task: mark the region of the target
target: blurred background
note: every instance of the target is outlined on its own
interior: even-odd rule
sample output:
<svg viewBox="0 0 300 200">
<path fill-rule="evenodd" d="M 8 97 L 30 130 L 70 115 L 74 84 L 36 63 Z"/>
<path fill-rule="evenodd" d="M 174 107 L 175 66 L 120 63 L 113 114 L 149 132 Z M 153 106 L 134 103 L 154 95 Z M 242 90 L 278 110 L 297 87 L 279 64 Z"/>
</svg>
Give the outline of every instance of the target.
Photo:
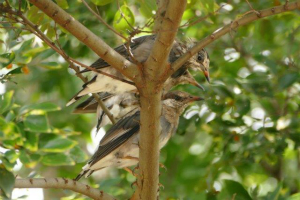
<svg viewBox="0 0 300 200">
<path fill-rule="evenodd" d="M 161 199 L 286 199 L 293 200 L 300 199 L 300 75 L 300 12 L 298 10 L 262 19 L 235 30 L 206 47 L 211 59 L 211 85 L 206 82 L 202 73 L 192 72 L 194 76 L 205 88 L 204 92 L 193 86 L 187 85 L 174 88 L 204 97 L 205 101 L 191 105 L 180 119 L 180 123 L 176 134 L 161 151 L 160 161 L 167 169 L 160 169 L 160 182 L 165 186 L 160 191 Z M 35 36 L 22 29 L 23 25 L 6 23 L 8 19 L 0 18 L 0 94 L 0 171 L 11 177 L 7 170 L 20 177 L 57 177 L 74 178 L 98 145 L 99 141 L 109 127 L 105 127 L 95 134 L 96 114 L 72 114 L 76 104 L 66 108 L 65 103 L 81 88 L 82 82 L 68 66 L 64 59 Z M 236 0 L 223 1 L 197 0 L 189 0 L 178 35 L 179 39 L 199 41 L 219 28 L 243 16 L 250 8 L 246 1 Z M 147 0 L 120 0 L 119 4 L 112 0 L 90 0 L 89 4 L 100 13 L 104 20 L 126 36 L 132 31 L 131 26 L 139 27 L 144 31 L 151 31 L 153 24 L 144 26 L 154 16 L 156 8 L 155 1 Z M 135 177 L 125 171 L 113 168 L 97 171 L 91 178 L 79 180 L 105 191 L 119 199 L 128 199 L 134 192 L 130 185 L 135 181 Z M 80 1 L 56 0 L 58 4 L 106 42 L 113 47 L 120 45 L 123 41 L 95 18 Z M 98 59 L 97 55 L 64 30 L 58 27 L 57 34 L 61 46 L 68 55 L 88 65 Z M 24 190 L 13 190 L 12 199 L 88 199 L 84 196 L 65 190 Z M 27 18 L 37 25 L 51 40 L 56 41 L 54 22 L 25 0 L 21 6 Z M 254 9 L 262 9 L 284 4 L 283 0 L 254 0 L 250 2 Z M 209 17 L 191 26 L 187 25 L 205 16 Z M 18 1 L 9 0 L 12 6 L 18 9 Z M 120 10 L 124 13 L 129 25 L 120 14 Z M 4 184 L 5 179 L 0 177 L 0 185 Z M 136 36 L 150 34 L 143 32 Z"/>
</svg>

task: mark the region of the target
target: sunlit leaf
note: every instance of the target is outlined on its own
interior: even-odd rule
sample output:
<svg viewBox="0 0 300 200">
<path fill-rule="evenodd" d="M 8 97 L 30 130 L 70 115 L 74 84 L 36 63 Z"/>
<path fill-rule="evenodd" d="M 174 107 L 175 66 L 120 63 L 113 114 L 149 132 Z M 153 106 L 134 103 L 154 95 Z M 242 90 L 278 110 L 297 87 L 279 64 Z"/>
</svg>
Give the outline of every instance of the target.
<svg viewBox="0 0 300 200">
<path fill-rule="evenodd" d="M 20 150 L 20 160 L 26 167 L 31 168 L 35 167 L 39 162 L 41 159 L 41 155 L 34 153 L 30 153 L 24 150 Z"/>
<path fill-rule="evenodd" d="M 18 153 L 14 150 L 8 150 L 7 153 L 6 151 L 4 155 L 10 163 L 14 163 L 18 158 L 19 157 Z"/>
<path fill-rule="evenodd" d="M 71 165 L 72 165 L 76 164 L 75 163 L 70 157 L 62 153 L 51 153 L 44 155 L 41 161 L 44 165 L 53 166 Z"/>
<path fill-rule="evenodd" d="M 112 0 L 92 0 L 92 1 L 95 5 L 102 6 L 103 6 L 112 2 L 114 1 Z"/>
<path fill-rule="evenodd" d="M 0 56 L 0 69 L 4 67 L 7 67 L 11 62 L 12 64 L 12 62 L 15 58 L 15 54 L 13 51 L 12 53 L 8 53 L 2 54 Z"/>
<path fill-rule="evenodd" d="M 67 150 L 73 147 L 77 144 L 77 142 L 66 138 L 64 138 L 61 136 L 56 136 L 56 137 L 46 142 L 43 142 L 42 145 L 39 146 L 39 149 L 45 152 L 65 152 L 65 150 Z"/>
<path fill-rule="evenodd" d="M 29 115 L 25 117 L 24 124 L 26 128 L 30 131 L 37 132 L 48 132 L 50 131 L 50 127 L 48 121 L 47 116 L 43 114 L 39 115 Z"/>
<path fill-rule="evenodd" d="M 12 104 L 12 102 L 14 91 L 9 91 L 4 94 L 5 95 L 0 96 L 0 113 L 2 113 L 8 110 Z"/>
<path fill-rule="evenodd" d="M 64 9 L 68 9 L 69 7 L 67 0 L 56 0 L 57 4 L 62 8 Z"/>
<path fill-rule="evenodd" d="M 128 6 L 124 5 L 120 7 L 120 8 L 117 12 L 114 17 L 113 26 L 117 29 L 115 30 L 126 32 L 127 30 L 131 30 L 131 26 L 134 26 L 135 20 L 134 14 L 132 12 Z"/>
<path fill-rule="evenodd" d="M 41 111 L 50 112 L 60 110 L 61 108 L 55 104 L 50 102 L 44 102 L 42 103 L 34 104 L 30 105 L 26 105 L 22 107 L 19 111 L 19 115 L 25 114 L 25 113 L 36 110 L 37 111 Z"/>
</svg>

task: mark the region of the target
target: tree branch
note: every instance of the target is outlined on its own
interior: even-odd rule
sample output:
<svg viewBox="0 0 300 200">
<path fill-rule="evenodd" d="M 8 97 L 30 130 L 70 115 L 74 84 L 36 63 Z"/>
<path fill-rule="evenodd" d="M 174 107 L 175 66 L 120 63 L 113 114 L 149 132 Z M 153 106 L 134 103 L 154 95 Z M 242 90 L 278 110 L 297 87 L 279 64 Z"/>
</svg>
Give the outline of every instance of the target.
<svg viewBox="0 0 300 200">
<path fill-rule="evenodd" d="M 154 22 L 159 23 L 158 29 L 159 31 L 151 53 L 144 66 L 145 86 L 139 89 L 140 94 L 141 116 L 141 125 L 139 147 L 140 147 L 139 156 L 139 173 L 137 182 L 138 186 L 137 190 L 133 197 L 133 198 L 146 199 L 157 199 L 158 194 L 159 176 L 159 137 L 161 133 L 160 117 L 162 109 L 161 100 L 162 92 L 161 83 L 157 82 L 160 80 L 160 76 L 167 68 L 167 60 L 176 35 L 179 24 L 186 5 L 186 0 L 180 0 L 176 1 L 170 1 L 167 7 L 166 14 L 161 23 L 159 19 Z"/>
<path fill-rule="evenodd" d="M 108 45 L 101 39 L 97 36 L 75 19 L 53 2 L 50 0 L 28 0 L 55 21 L 57 23 L 67 30 L 78 39 L 94 51 L 98 55 L 102 58 L 113 67 L 122 73 L 123 75 L 132 80 L 136 80 L 139 76 L 138 77 L 139 73 L 137 69 L 136 65 L 127 60 Z"/>
<path fill-rule="evenodd" d="M 42 31 L 38 29 L 36 25 L 34 24 L 29 20 L 20 12 L 16 12 L 12 10 L 7 10 L 7 12 L 8 12 L 15 15 L 19 17 L 23 20 L 23 22 L 17 21 L 15 21 L 23 24 L 27 27 L 30 32 L 34 34 L 47 44 L 48 46 L 58 53 L 69 63 L 71 68 L 75 71 L 76 71 L 76 75 L 85 83 L 89 80 L 85 77 L 80 73 L 79 74 L 79 69 L 73 64 L 76 63 L 84 67 L 88 68 L 97 73 L 104 73 L 99 70 L 89 67 L 71 58 L 67 55 L 66 54 L 60 46 L 59 47 L 46 36 Z M 113 116 L 104 104 L 97 94 L 92 94 L 96 101 L 97 101 L 99 105 L 114 125 L 116 122 Z M 104 75 L 108 75 L 105 72 Z M 57 38 L 57 33 L 56 36 Z"/>
<path fill-rule="evenodd" d="M 174 69 L 169 72 L 168 76 L 174 71 L 178 70 L 185 62 L 202 49 L 208 45 L 222 36 L 237 28 L 248 24 L 259 19 L 281 13 L 294 10 L 298 8 L 300 8 L 300 1 L 296 1 L 284 5 L 266 9 L 254 12 L 252 12 L 244 16 L 239 19 L 232 21 L 232 23 L 227 25 L 222 28 L 218 29 L 210 35 L 205 38 L 198 43 L 186 53 L 183 55 L 172 64 L 171 68 Z"/>
<path fill-rule="evenodd" d="M 47 188 L 64 189 L 68 189 L 73 191 L 87 196 L 93 199 L 98 200 L 112 200 L 115 199 L 111 196 L 105 193 L 104 192 L 94 188 L 92 188 L 88 185 L 86 185 L 70 179 L 58 178 L 42 178 L 18 179 L 18 177 L 15 181 L 15 185 L 14 188 Z"/>
<path fill-rule="evenodd" d="M 148 74 L 151 78 L 155 80 L 159 80 L 161 74 L 164 74 L 167 65 L 167 61 L 175 38 L 177 33 L 178 28 L 180 24 L 181 19 L 186 6 L 186 0 L 179 0 L 175 2 L 174 1 L 170 2 L 167 7 L 166 13 L 161 23 L 157 19 L 155 22 L 160 24 L 158 31 L 159 31 L 157 37 L 150 55 L 147 60 L 145 64 L 146 74 Z"/>
</svg>

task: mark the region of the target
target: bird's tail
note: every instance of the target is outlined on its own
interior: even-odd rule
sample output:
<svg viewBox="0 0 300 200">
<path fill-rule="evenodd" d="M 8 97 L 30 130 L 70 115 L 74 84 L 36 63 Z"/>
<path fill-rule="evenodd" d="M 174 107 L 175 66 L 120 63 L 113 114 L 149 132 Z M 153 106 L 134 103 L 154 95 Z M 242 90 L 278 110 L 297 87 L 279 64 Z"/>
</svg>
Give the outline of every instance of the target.
<svg viewBox="0 0 300 200">
<path fill-rule="evenodd" d="M 93 170 L 88 169 L 86 170 L 82 170 L 80 174 L 78 174 L 76 178 L 73 180 L 77 181 L 87 174 L 89 171 L 90 173 L 86 176 L 90 176 L 93 172 Z"/>
</svg>

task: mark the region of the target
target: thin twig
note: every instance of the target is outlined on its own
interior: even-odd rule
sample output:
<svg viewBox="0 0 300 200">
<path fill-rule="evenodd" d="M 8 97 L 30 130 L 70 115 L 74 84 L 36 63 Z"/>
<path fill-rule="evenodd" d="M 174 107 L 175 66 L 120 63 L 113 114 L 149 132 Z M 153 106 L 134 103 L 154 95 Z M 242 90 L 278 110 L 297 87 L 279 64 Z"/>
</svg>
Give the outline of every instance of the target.
<svg viewBox="0 0 300 200">
<path fill-rule="evenodd" d="M 86 2 L 85 0 L 82 0 L 83 3 L 90 12 L 102 23 L 109 29 L 115 33 L 117 35 L 123 39 L 128 42 L 128 39 L 120 33 L 116 31 L 116 30 L 103 20 L 101 16 L 94 11 Z"/>
<path fill-rule="evenodd" d="M 10 13 L 15 15 L 19 17 L 23 20 L 23 24 L 28 27 L 28 30 L 37 36 L 43 41 L 50 47 L 62 56 L 70 65 L 70 67 L 76 71 L 76 75 L 84 82 L 86 83 L 88 81 L 83 75 L 79 73 L 79 69 L 73 64 L 74 60 L 73 58 L 72 61 L 71 61 L 69 56 L 65 54 L 65 52 L 60 48 L 53 42 L 42 32 L 29 20 L 23 15 L 20 13 L 11 10 Z M 112 115 L 98 96 L 97 94 L 93 94 L 93 96 L 105 113 L 109 118 L 114 125 L 116 122 Z M 56 31 L 55 29 L 55 33 L 57 34 Z M 58 41 L 58 37 L 56 36 L 57 37 L 57 41 Z"/>
<path fill-rule="evenodd" d="M 123 13 L 120 7 L 119 0 L 117 0 L 117 5 L 120 13 L 122 17 L 123 19 L 124 17 L 124 19 L 129 26 L 132 30 L 136 30 L 135 29 L 129 22 Z"/>
<path fill-rule="evenodd" d="M 180 26 L 179 27 L 179 28 L 190 27 L 205 20 L 209 17 L 213 15 L 218 14 L 218 12 L 227 4 L 223 4 L 225 5 L 222 5 L 215 11 L 211 13 L 209 13 L 209 14 L 198 19 L 193 22 L 190 22 L 195 18 L 193 18 L 189 20 L 184 24 Z"/>
</svg>

